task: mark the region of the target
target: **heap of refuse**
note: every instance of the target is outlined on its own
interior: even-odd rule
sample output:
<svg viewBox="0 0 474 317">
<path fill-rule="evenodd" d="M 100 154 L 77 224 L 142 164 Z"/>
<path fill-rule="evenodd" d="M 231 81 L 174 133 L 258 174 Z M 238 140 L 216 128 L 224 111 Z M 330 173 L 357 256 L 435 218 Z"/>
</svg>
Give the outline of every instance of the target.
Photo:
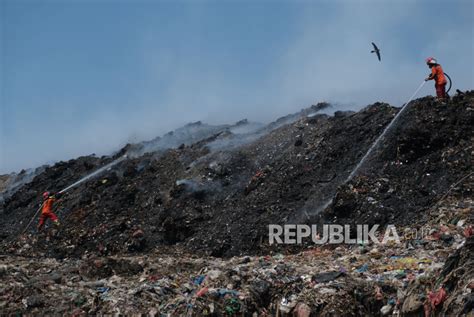
<svg viewBox="0 0 474 317">
<path fill-rule="evenodd" d="M 197 123 L 152 141 L 129 145 L 110 157 L 86 156 L 40 169 L 34 178 L 4 195 L 0 205 L 0 311 L 10 314 L 38 313 L 47 314 L 147 313 L 151 315 L 189 315 L 324 316 L 375 315 L 466 314 L 472 308 L 473 264 L 467 254 L 472 251 L 472 184 L 472 127 L 474 123 L 474 90 L 454 96 L 446 105 L 438 105 L 432 96 L 415 100 L 353 179 L 346 181 L 350 173 L 399 109 L 378 102 L 357 112 L 338 112 L 326 115 L 330 105 L 322 103 L 264 126 L 241 121 L 233 125 L 213 126 Z M 268 225 L 288 223 L 311 224 L 394 224 L 402 238 L 402 244 L 312 245 L 269 245 Z M 129 158 L 66 192 L 57 211 L 61 224 L 60 228 L 47 227 L 43 233 L 37 233 L 34 225 L 24 231 L 40 203 L 43 190 L 57 192 L 125 154 Z M 12 177 L 0 177 L 4 185 Z M 189 130 L 194 137 L 186 140 Z"/>
<path fill-rule="evenodd" d="M 426 235 L 418 237 L 411 232 L 402 236 L 402 244 L 376 245 L 351 245 L 311 247 L 297 253 L 272 253 L 262 256 L 239 256 L 225 259 L 191 254 L 179 247 L 165 247 L 147 254 L 128 256 L 102 256 L 86 254 L 80 258 L 60 259 L 23 256 L 0 256 L 0 275 L 2 279 L 0 294 L 0 310 L 6 314 L 103 314 L 148 314 L 152 316 L 334 316 L 374 315 L 395 316 L 446 315 L 459 316 L 473 311 L 474 272 L 473 267 L 474 238 L 472 226 L 468 226 L 474 205 L 471 198 L 457 199 L 458 191 L 434 208 L 432 221 L 425 224 Z"/>
</svg>

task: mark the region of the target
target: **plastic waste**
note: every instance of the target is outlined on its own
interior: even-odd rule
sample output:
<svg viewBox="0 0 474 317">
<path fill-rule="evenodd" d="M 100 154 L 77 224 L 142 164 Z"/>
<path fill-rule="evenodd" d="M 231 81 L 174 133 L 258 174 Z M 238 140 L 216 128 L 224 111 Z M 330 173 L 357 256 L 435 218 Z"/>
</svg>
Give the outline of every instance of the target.
<svg viewBox="0 0 474 317">
<path fill-rule="evenodd" d="M 356 272 L 360 273 L 367 272 L 368 268 L 369 268 L 368 264 L 365 264 L 363 265 L 357 269 L 356 268 Z"/>
<path fill-rule="evenodd" d="M 393 308 L 393 306 L 391 305 L 387 305 L 383 306 L 380 310 L 380 313 L 384 316 L 385 316 L 389 315 Z"/>
</svg>

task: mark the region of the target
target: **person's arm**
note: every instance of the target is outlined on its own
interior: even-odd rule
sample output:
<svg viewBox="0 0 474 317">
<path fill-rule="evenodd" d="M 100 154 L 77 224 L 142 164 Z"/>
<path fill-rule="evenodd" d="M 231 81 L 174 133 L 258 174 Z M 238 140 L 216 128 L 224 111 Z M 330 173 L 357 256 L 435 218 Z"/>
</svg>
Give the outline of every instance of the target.
<svg viewBox="0 0 474 317">
<path fill-rule="evenodd" d="M 436 74 L 436 67 L 432 67 L 431 70 L 432 71 L 430 75 L 425 79 L 425 81 L 432 80 L 435 78 Z"/>
<path fill-rule="evenodd" d="M 54 196 L 53 194 L 51 198 L 55 204 L 56 203 L 59 201 L 60 201 L 62 194 L 58 192 L 59 193 L 55 193 Z"/>
</svg>

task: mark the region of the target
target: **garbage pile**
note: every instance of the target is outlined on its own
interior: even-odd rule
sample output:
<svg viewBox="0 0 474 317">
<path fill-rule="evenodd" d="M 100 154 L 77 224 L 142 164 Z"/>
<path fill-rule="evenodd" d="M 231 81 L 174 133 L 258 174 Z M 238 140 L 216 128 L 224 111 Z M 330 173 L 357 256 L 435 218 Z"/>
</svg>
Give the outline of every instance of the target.
<svg viewBox="0 0 474 317">
<path fill-rule="evenodd" d="M 20 188 L 25 184 L 31 181 L 36 176 L 43 172 L 46 166 L 42 166 L 35 169 L 22 170 L 18 173 L 12 173 L 4 175 L 0 175 L 0 204 L 4 202 L 5 198 L 10 197 L 14 192 Z"/>
<path fill-rule="evenodd" d="M 195 143 L 149 153 L 123 161 L 101 175 L 84 183 L 65 194 L 57 211 L 62 226 L 55 238 L 54 246 L 35 235 L 34 225 L 26 233 L 27 243 L 19 238 L 40 203 L 43 190 L 58 191 L 127 152 L 132 146 L 128 146 L 112 157 L 87 156 L 66 162 L 60 162 L 46 169 L 0 204 L 1 223 L 0 232 L 2 249 L 11 254 L 22 254 L 25 245 L 30 245 L 38 254 L 57 257 L 81 257 L 85 252 L 106 255 L 151 251 L 159 245 L 179 245 L 204 255 L 221 256 L 265 254 L 273 248 L 267 244 L 269 224 L 302 223 L 322 223 L 409 224 L 416 220 L 426 221 L 427 209 L 449 190 L 452 185 L 469 173 L 471 166 L 473 108 L 474 92 L 468 92 L 444 105 L 439 105 L 430 97 L 417 99 L 403 115 L 399 124 L 351 182 L 344 184 L 351 171 L 383 129 L 396 113 L 397 109 L 382 103 L 373 104 L 356 113 L 340 113 L 334 116 L 318 114 L 318 110 L 327 109 L 327 104 L 318 105 L 300 113 L 296 121 L 279 120 L 265 128 L 268 132 L 252 142 L 228 149 L 211 150 L 208 145 L 217 140 L 226 140 L 229 134 L 220 132 Z M 333 203 L 322 212 L 317 212 L 323 202 L 334 197 Z M 204 125 L 204 131 L 213 130 Z M 202 124 L 194 124 L 196 130 Z"/>
<path fill-rule="evenodd" d="M 208 315 L 288 316 L 419 315 L 468 314 L 472 308 L 472 253 L 473 209 L 472 138 L 474 90 L 456 96 L 445 105 L 438 105 L 431 96 L 416 100 L 400 118 L 399 122 L 351 181 L 346 182 L 348 175 L 399 109 L 378 102 L 357 112 L 338 112 L 331 116 L 317 112 L 328 108 L 327 104 L 317 105 L 263 127 L 248 127 L 248 122 L 216 127 L 195 123 L 180 132 L 140 144 L 129 145 L 111 157 L 86 156 L 47 167 L 0 202 L 0 311 L 9 314 L 97 314 L 102 313 L 199 316 Z M 402 244 L 373 245 L 369 244 L 315 246 L 310 243 L 294 246 L 268 244 L 268 225 L 290 223 L 313 224 L 330 223 L 396 225 Z M 126 153 L 131 155 L 96 178 L 91 179 L 65 193 L 56 211 L 61 221 L 60 228 L 48 227 L 38 234 L 33 226 L 23 231 L 41 202 L 42 191 L 57 192 Z M 188 128 L 197 136 L 186 142 Z"/>
<path fill-rule="evenodd" d="M 432 101 L 421 102 L 411 106 L 403 116 L 402 121 L 386 139 L 373 157 L 364 167 L 358 177 L 340 187 L 331 207 L 327 209 L 323 218 L 345 223 L 389 223 L 410 224 L 415 219 L 426 219 L 426 210 L 448 191 L 453 184 L 467 176 L 472 170 L 472 129 L 467 127 L 473 123 L 473 104 L 463 95 L 458 97 L 447 106 L 440 106 Z"/>
<path fill-rule="evenodd" d="M 243 256 L 223 258 L 196 255 L 176 246 L 163 248 L 143 255 L 121 256 L 99 256 L 95 254 L 86 254 L 79 258 L 60 259 L 23 256 L 0 256 L 0 310 L 5 314 L 66 314 L 70 315 L 97 314 L 147 314 L 153 316 L 349 316 L 359 315 L 404 316 L 462 315 L 472 313 L 473 307 L 474 268 L 472 261 L 474 242 L 471 217 L 474 204 L 471 198 L 458 199 L 458 192 L 437 206 L 432 221 L 425 224 L 424 233 L 411 231 L 410 226 L 401 231 L 401 243 L 382 245 L 368 244 L 310 247 L 299 253 L 272 253 L 262 256 Z M 445 220 L 437 222 L 440 217 Z"/>
</svg>

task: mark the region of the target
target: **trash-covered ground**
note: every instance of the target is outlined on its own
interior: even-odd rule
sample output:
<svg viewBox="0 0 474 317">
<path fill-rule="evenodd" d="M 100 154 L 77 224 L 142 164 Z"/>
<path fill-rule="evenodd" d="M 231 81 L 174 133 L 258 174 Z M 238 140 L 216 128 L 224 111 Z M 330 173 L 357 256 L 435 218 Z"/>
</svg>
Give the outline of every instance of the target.
<svg viewBox="0 0 474 317">
<path fill-rule="evenodd" d="M 380 102 L 356 112 L 336 112 L 333 117 L 326 114 L 329 104 L 319 104 L 263 127 L 246 121 L 227 126 L 209 126 L 198 122 L 151 141 L 127 146 L 112 157 L 86 156 L 46 168 L 31 180 L 6 195 L 0 205 L 0 238 L 1 252 L 0 311 L 6 313 L 77 314 L 90 313 L 139 313 L 179 315 L 317 316 L 382 315 L 456 315 L 472 313 L 473 294 L 472 233 L 473 215 L 472 190 L 474 177 L 472 171 L 474 96 L 472 91 L 455 96 L 447 105 L 438 105 L 431 96 L 416 100 L 354 178 L 345 184 L 349 174 L 399 109 Z M 285 246 L 268 244 L 268 224 L 320 223 L 395 225 L 403 238 L 401 245 L 313 245 Z M 70 190 L 63 196 L 57 211 L 61 224 L 58 231 L 50 226 L 42 233 L 36 233 L 37 219 L 26 229 L 40 203 L 43 190 L 59 191 L 124 154 L 129 157 L 101 175 Z"/>
<path fill-rule="evenodd" d="M 376 245 L 369 244 L 310 247 L 299 253 L 272 253 L 262 256 L 245 256 L 222 258 L 195 255 L 176 247 L 165 247 L 143 255 L 123 256 L 102 256 L 87 253 L 80 258 L 59 259 L 27 256 L 0 256 L 0 309 L 3 314 L 49 314 L 74 315 L 110 313 L 119 314 L 148 314 L 152 316 L 365 316 L 369 315 L 396 316 L 473 316 L 474 267 L 473 263 L 474 241 L 472 222 L 473 201 L 469 198 L 455 199 L 456 195 L 448 197 L 433 209 L 432 222 L 423 224 L 424 233 L 407 228 L 401 236 L 401 244 Z M 49 237 L 47 243 L 54 244 L 54 237 Z"/>
</svg>

